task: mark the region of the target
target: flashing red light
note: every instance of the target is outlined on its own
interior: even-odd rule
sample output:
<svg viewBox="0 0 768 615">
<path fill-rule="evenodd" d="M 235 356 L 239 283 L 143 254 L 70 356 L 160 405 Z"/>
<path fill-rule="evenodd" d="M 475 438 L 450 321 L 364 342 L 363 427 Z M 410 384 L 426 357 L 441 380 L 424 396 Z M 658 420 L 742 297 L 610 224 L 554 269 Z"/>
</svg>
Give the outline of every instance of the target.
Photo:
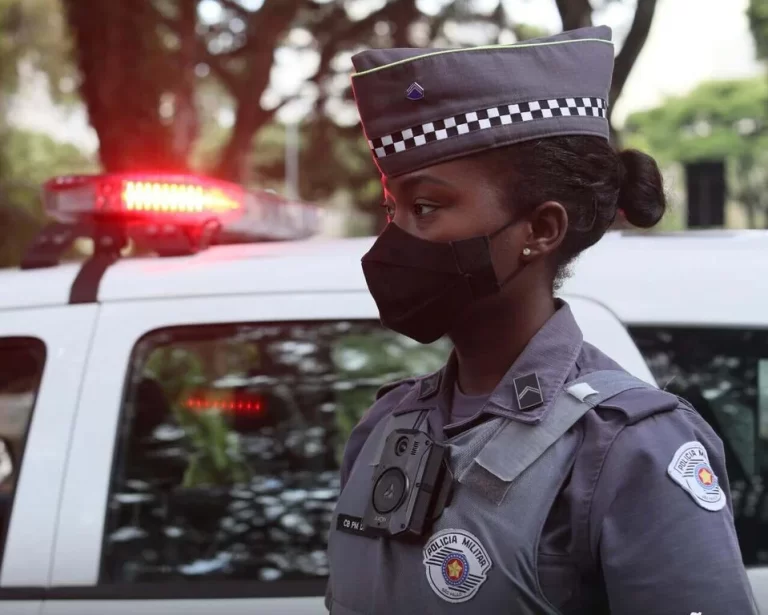
<svg viewBox="0 0 768 615">
<path fill-rule="evenodd" d="M 206 213 L 224 214 L 242 209 L 242 197 L 236 199 L 233 194 L 218 187 L 178 183 L 141 181 L 123 181 L 120 201 L 126 211 L 148 211 L 158 213 Z"/>
<path fill-rule="evenodd" d="M 234 414 L 244 416 L 257 416 L 262 414 L 266 408 L 263 399 L 259 397 L 253 397 L 233 399 L 213 399 L 201 396 L 191 396 L 184 401 L 183 406 L 187 409 L 196 413 L 211 411 L 217 411 L 226 414 Z"/>
<path fill-rule="evenodd" d="M 202 177 L 182 176 L 109 174 L 97 176 L 71 176 L 54 178 L 45 184 L 44 191 L 47 208 L 52 215 L 57 218 L 84 215 L 126 214 L 183 217 L 213 216 L 218 218 L 231 214 L 241 213 L 245 206 L 245 191 L 238 185 Z"/>
<path fill-rule="evenodd" d="M 320 230 L 321 216 L 318 207 L 303 202 L 270 195 L 263 191 L 249 191 L 236 184 L 198 176 L 151 174 L 106 174 L 55 177 L 44 184 L 43 197 L 47 213 L 59 223 L 72 226 L 78 225 L 81 232 L 100 228 L 110 231 L 117 230 L 134 239 L 139 237 L 155 247 L 158 253 L 164 255 L 185 255 L 207 248 L 219 232 L 229 241 L 296 240 L 311 237 Z"/>
</svg>

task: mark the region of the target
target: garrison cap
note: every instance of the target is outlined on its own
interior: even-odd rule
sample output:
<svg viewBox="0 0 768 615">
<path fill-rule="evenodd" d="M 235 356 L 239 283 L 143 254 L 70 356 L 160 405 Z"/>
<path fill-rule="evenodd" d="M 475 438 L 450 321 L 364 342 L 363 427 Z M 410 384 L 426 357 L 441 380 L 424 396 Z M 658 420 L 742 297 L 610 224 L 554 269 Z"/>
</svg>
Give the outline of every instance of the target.
<svg viewBox="0 0 768 615">
<path fill-rule="evenodd" d="M 516 44 L 454 49 L 370 49 L 353 56 L 352 86 L 363 127 L 377 165 L 384 176 L 396 176 L 452 159 L 517 142 L 559 135 L 592 135 L 608 139 L 607 103 L 613 69 L 614 53 L 610 27 L 600 26 L 580 29 Z"/>
</svg>

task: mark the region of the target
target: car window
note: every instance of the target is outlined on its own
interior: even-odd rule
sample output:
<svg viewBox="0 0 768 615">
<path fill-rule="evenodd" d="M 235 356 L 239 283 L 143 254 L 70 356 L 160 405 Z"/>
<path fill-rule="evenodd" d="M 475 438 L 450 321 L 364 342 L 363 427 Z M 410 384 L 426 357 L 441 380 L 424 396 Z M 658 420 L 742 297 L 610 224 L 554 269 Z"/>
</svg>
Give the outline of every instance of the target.
<svg viewBox="0 0 768 615">
<path fill-rule="evenodd" d="M 0 561 L 2 556 L 16 487 L 20 473 L 27 433 L 41 380 L 46 358 L 45 344 L 40 340 L 33 338 L 0 338 Z"/>
<path fill-rule="evenodd" d="M 760 330 L 660 327 L 632 327 L 630 331 L 660 386 L 687 399 L 714 428 L 723 441 L 731 487 L 735 519 L 745 565 L 768 564 L 768 503 L 764 489 L 765 481 L 768 476 L 768 331 Z"/>
<path fill-rule="evenodd" d="M 339 491 L 338 467 L 349 432 L 372 402 L 377 387 L 396 379 L 439 369 L 450 351 L 446 341 L 426 347 L 382 328 L 378 323 L 358 321 L 256 324 L 175 328 L 150 333 L 137 344 L 133 353 L 124 398 L 106 522 L 101 571 L 101 583 L 159 583 L 189 580 L 243 580 L 273 584 L 283 581 L 322 579 L 327 575 L 326 544 L 332 511 Z"/>
</svg>

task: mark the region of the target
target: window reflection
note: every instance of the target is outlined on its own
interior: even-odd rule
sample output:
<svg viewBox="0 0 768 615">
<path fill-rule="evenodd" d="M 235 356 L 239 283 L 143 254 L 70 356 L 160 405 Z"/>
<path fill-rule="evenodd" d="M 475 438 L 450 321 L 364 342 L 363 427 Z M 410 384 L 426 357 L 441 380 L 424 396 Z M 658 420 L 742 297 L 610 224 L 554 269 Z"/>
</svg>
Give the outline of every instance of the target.
<svg viewBox="0 0 768 615">
<path fill-rule="evenodd" d="M 450 349 L 444 341 L 425 348 L 369 322 L 323 322 L 180 328 L 152 333 L 137 345 L 125 401 L 106 530 L 102 567 L 102 582 L 158 582 L 186 579 L 235 579 L 273 581 L 321 578 L 327 575 L 326 544 L 331 516 L 339 490 L 338 469 L 345 441 L 380 386 L 395 379 L 439 369 Z"/>
</svg>

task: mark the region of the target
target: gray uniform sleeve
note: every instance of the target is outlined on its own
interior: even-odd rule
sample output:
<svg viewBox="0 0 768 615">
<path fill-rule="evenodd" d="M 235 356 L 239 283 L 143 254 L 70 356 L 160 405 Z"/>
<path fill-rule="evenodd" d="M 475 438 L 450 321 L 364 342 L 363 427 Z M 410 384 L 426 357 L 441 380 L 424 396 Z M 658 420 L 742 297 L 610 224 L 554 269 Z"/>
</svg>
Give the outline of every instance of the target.
<svg viewBox="0 0 768 615">
<path fill-rule="evenodd" d="M 743 564 L 735 530 L 729 487 L 725 469 L 722 442 L 706 422 L 691 409 L 681 406 L 677 410 L 652 416 L 622 430 L 611 445 L 596 483 L 592 501 L 592 540 L 599 540 L 599 555 L 612 615 L 676 615 L 694 613 L 705 615 L 736 613 L 746 615 L 757 613 L 751 589 Z M 680 480 L 685 482 L 685 470 L 693 481 L 696 475 L 703 478 L 703 483 L 687 483 L 688 490 L 670 476 L 672 459 L 677 460 L 673 467 L 682 469 Z M 709 467 L 717 478 L 725 503 L 701 487 L 712 483 Z M 701 448 L 707 453 L 709 466 L 700 462 Z"/>
</svg>

